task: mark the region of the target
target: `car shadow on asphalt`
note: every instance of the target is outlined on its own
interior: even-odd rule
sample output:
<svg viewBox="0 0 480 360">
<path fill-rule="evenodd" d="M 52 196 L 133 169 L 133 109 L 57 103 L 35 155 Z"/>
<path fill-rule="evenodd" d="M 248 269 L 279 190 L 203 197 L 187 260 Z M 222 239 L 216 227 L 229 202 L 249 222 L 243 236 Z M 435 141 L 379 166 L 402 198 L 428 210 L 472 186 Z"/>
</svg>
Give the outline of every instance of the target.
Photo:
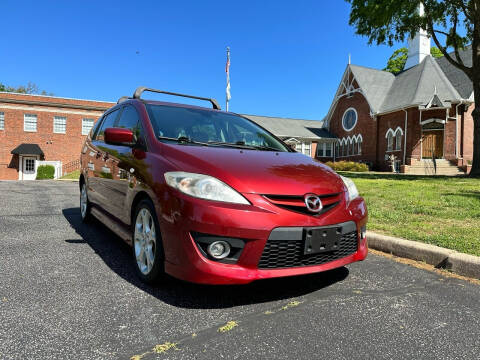
<svg viewBox="0 0 480 360">
<path fill-rule="evenodd" d="M 62 209 L 64 216 L 71 226 L 82 239 L 66 239 L 65 242 L 75 246 L 87 243 L 112 271 L 128 282 L 164 302 L 174 306 L 189 308 L 201 308 L 205 309 L 222 308 L 280 300 L 308 294 L 328 287 L 347 278 L 350 271 L 345 267 L 321 273 L 300 276 L 261 280 L 245 285 L 204 285 L 194 284 L 170 278 L 155 287 L 145 284 L 139 280 L 135 273 L 130 247 L 116 235 L 98 221 L 93 219 L 88 224 L 84 224 L 81 220 L 79 207 Z"/>
</svg>

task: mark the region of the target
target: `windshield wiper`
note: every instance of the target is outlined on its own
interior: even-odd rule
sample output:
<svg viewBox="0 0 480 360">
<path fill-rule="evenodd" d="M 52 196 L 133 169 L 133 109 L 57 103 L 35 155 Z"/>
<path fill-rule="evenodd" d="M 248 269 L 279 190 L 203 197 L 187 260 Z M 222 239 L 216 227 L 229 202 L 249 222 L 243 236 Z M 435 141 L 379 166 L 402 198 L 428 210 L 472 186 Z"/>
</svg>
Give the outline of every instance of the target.
<svg viewBox="0 0 480 360">
<path fill-rule="evenodd" d="M 192 144 L 208 146 L 211 145 L 208 143 L 195 141 L 188 137 L 184 136 L 180 136 L 177 138 L 172 137 L 158 136 L 157 138 L 160 140 L 168 140 L 177 142 L 181 144 Z"/>
<path fill-rule="evenodd" d="M 275 151 L 279 152 L 283 151 L 269 146 L 259 145 L 253 145 L 247 144 L 243 141 L 238 141 L 234 143 L 228 142 L 208 142 L 208 144 L 212 145 L 216 145 L 239 148 L 244 149 L 256 150 L 267 151 Z"/>
</svg>

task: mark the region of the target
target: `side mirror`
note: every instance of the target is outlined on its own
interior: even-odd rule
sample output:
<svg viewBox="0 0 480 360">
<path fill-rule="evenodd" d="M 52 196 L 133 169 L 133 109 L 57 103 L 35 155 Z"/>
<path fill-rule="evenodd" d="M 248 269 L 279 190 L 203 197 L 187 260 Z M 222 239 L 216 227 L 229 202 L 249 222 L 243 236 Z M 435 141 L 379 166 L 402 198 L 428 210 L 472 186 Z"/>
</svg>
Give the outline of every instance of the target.
<svg viewBox="0 0 480 360">
<path fill-rule="evenodd" d="M 105 143 L 113 145 L 117 145 L 132 146 L 135 144 L 134 137 L 132 130 L 124 128 L 106 128 L 104 134 L 104 139 Z"/>
</svg>

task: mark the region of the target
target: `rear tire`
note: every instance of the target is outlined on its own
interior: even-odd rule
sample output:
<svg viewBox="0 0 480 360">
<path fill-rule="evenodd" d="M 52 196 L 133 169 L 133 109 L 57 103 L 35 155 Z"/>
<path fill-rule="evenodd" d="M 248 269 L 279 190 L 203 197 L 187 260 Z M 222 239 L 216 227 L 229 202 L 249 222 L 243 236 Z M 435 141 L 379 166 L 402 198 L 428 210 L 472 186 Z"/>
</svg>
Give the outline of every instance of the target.
<svg viewBox="0 0 480 360">
<path fill-rule="evenodd" d="M 87 222 L 91 219 L 91 205 L 88 199 L 88 195 L 86 183 L 83 181 L 81 185 L 80 194 L 80 211 L 82 222 L 86 223 Z"/>
<path fill-rule="evenodd" d="M 163 246 L 157 216 L 153 204 L 150 200 L 145 199 L 139 202 L 135 211 L 132 223 L 132 251 L 135 269 L 139 278 L 144 282 L 150 284 L 157 283 L 165 278 L 164 261 L 164 257 Z"/>
</svg>

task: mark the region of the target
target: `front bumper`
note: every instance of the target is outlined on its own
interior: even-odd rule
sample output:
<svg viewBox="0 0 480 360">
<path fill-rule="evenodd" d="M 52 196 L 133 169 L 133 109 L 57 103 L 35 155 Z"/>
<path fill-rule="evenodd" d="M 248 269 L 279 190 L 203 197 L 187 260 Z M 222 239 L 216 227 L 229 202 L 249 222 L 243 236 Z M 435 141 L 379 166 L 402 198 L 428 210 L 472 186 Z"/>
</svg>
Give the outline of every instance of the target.
<svg viewBox="0 0 480 360">
<path fill-rule="evenodd" d="M 254 194 L 243 194 L 253 205 L 225 204 L 193 198 L 172 190 L 169 195 L 159 219 L 161 224 L 162 234 L 166 260 L 165 265 L 166 272 L 177 278 L 196 283 L 215 284 L 243 284 L 262 279 L 309 274 L 337 268 L 366 258 L 368 252 L 366 239 L 360 239 L 360 230 L 367 222 L 367 211 L 363 198 L 358 198 L 347 204 L 345 197 L 337 207 L 318 217 L 297 213 L 276 207 L 260 195 Z M 274 230 L 280 228 L 300 228 L 317 227 L 338 224 L 352 222 L 358 243 L 357 250 L 347 256 L 317 265 L 295 266 L 280 268 L 259 268 L 260 259 L 269 238 Z M 195 242 L 192 236 L 193 232 L 242 239 L 246 242 L 236 264 L 227 264 L 208 259 Z"/>
</svg>

